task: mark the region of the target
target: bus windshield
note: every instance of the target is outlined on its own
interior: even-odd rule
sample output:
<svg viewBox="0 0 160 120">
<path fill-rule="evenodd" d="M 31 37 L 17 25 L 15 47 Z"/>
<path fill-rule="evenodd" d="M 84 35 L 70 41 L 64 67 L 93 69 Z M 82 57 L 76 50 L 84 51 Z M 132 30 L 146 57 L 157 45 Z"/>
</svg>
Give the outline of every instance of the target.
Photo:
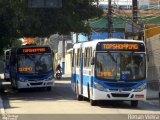
<svg viewBox="0 0 160 120">
<path fill-rule="evenodd" d="M 96 54 L 96 63 L 95 74 L 97 78 L 105 80 L 128 81 L 132 81 L 141 80 L 145 78 L 146 76 L 146 69 L 145 54 L 143 53 L 124 52 L 123 53 L 113 52 L 99 52 L 97 53 Z"/>
<path fill-rule="evenodd" d="M 52 56 L 50 54 L 46 54 L 42 53 L 44 54 L 31 54 L 19 55 L 18 60 L 18 70 L 20 73 L 27 74 L 42 73 L 46 73 L 52 70 L 53 69 L 52 66 Z"/>
</svg>

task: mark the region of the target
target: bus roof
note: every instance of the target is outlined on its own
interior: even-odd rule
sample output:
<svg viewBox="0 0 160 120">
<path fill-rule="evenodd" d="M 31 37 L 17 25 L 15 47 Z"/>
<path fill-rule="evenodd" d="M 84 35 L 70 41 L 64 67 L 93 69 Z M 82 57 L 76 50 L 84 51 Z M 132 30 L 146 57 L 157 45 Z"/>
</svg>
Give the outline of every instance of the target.
<svg viewBox="0 0 160 120">
<path fill-rule="evenodd" d="M 97 44 L 97 43 L 102 42 L 132 42 L 143 43 L 143 44 L 145 43 L 141 40 L 136 40 L 126 39 L 122 39 L 112 38 L 110 39 L 102 39 L 104 40 L 100 39 L 97 39 L 93 41 L 89 41 L 80 43 L 75 43 L 73 48 L 79 48 L 81 46 L 86 47 L 90 47 L 91 46 L 95 48 Z"/>
</svg>

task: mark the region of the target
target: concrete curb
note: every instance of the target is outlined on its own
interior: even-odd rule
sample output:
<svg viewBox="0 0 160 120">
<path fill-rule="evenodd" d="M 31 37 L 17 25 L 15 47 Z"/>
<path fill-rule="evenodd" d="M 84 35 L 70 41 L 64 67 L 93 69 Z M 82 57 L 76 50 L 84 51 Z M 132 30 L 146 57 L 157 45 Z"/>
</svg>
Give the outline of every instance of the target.
<svg viewBox="0 0 160 120">
<path fill-rule="evenodd" d="M 152 105 L 159 106 L 160 108 L 160 101 L 157 99 L 151 99 L 144 101 L 147 102 L 147 103 Z"/>
<path fill-rule="evenodd" d="M 0 95 L 0 113 L 2 116 L 1 115 L 2 119 L 3 120 L 7 120 L 5 116 L 6 116 L 5 110 L 4 109 L 2 97 Z"/>
<path fill-rule="evenodd" d="M 0 108 L 1 114 L 5 114 L 3 103 L 3 101 L 0 95 Z"/>
</svg>

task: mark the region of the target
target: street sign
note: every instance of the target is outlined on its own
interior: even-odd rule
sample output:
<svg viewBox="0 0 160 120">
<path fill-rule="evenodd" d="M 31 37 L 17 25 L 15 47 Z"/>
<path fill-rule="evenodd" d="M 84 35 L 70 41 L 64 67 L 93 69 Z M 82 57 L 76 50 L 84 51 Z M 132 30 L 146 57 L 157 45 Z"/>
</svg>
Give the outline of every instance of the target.
<svg viewBox="0 0 160 120">
<path fill-rule="evenodd" d="M 28 0 L 28 6 L 31 8 L 62 8 L 62 0 Z"/>
</svg>

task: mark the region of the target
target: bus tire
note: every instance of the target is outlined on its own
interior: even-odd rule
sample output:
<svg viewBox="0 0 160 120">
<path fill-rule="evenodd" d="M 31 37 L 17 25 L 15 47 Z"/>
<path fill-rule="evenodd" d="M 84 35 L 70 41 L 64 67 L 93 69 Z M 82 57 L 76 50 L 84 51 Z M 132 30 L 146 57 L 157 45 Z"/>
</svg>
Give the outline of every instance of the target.
<svg viewBox="0 0 160 120">
<path fill-rule="evenodd" d="M 133 107 L 137 107 L 138 105 L 138 100 L 133 100 L 135 101 L 131 101 L 131 106 Z"/>
<path fill-rule="evenodd" d="M 91 95 L 90 97 L 90 93 L 89 84 L 88 85 L 88 98 L 91 105 L 92 106 L 96 106 L 97 105 L 97 101 L 96 100 L 92 100 Z"/>
<path fill-rule="evenodd" d="M 79 94 L 78 84 L 77 82 L 76 89 L 76 93 L 77 99 L 78 101 L 82 101 L 83 100 L 83 96 Z"/>
<path fill-rule="evenodd" d="M 50 85 L 48 88 L 47 86 L 47 91 L 51 91 L 52 89 L 52 87 Z"/>
<path fill-rule="evenodd" d="M 90 92 L 89 85 L 88 83 L 87 89 L 88 93 L 88 98 L 90 102 L 91 97 L 90 96 Z"/>
<path fill-rule="evenodd" d="M 10 79 L 9 78 L 5 78 L 5 81 L 10 81 Z"/>
<path fill-rule="evenodd" d="M 12 85 L 12 89 L 14 90 L 17 90 L 15 86 Z"/>
<path fill-rule="evenodd" d="M 11 86 L 13 90 L 17 90 L 14 84 L 12 77 L 10 78 L 11 80 Z"/>
<path fill-rule="evenodd" d="M 90 99 L 90 102 L 91 106 L 96 106 L 97 105 L 97 101 L 95 100 Z"/>
<path fill-rule="evenodd" d="M 22 92 L 23 89 L 21 88 L 16 88 L 17 93 L 18 92 Z"/>
</svg>

